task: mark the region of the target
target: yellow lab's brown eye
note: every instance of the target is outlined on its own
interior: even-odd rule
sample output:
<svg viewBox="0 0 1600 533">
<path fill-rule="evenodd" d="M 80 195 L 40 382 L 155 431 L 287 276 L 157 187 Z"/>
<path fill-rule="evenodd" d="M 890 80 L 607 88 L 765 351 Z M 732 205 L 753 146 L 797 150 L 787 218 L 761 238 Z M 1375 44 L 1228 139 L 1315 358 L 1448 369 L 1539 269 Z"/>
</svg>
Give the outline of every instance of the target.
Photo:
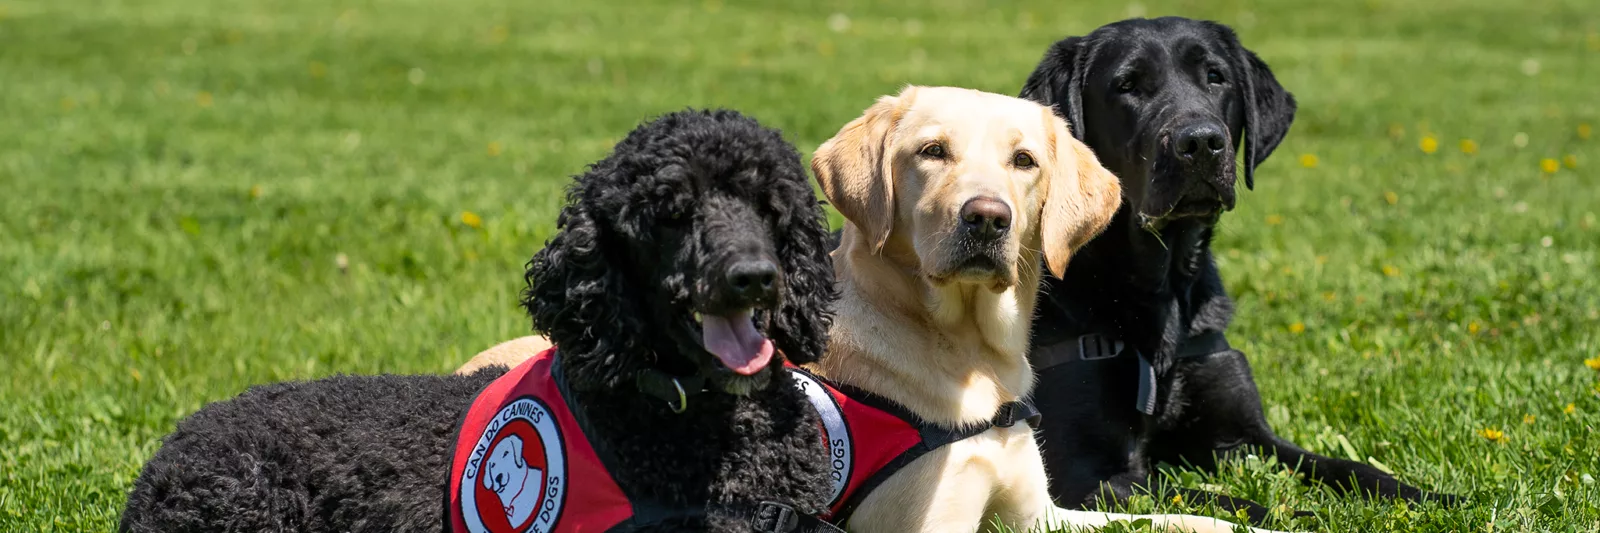
<svg viewBox="0 0 1600 533">
<path fill-rule="evenodd" d="M 940 159 L 944 158 L 946 155 L 945 148 L 940 143 L 929 143 L 921 148 L 918 153 L 921 155 L 933 158 Z"/>
<path fill-rule="evenodd" d="M 1015 167 L 1022 169 L 1027 169 L 1036 166 L 1034 159 L 1028 152 L 1018 152 L 1013 156 L 1013 160 L 1012 162 Z"/>
</svg>

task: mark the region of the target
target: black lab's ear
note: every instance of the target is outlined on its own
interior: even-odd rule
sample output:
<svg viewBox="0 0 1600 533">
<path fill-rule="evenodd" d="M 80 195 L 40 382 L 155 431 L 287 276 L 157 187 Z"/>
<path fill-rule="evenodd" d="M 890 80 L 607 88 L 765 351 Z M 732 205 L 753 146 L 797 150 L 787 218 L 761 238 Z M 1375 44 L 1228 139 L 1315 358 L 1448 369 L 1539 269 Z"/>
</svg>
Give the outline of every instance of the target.
<svg viewBox="0 0 1600 533">
<path fill-rule="evenodd" d="M 1083 113 L 1083 86 L 1093 48 L 1088 37 L 1069 37 L 1053 44 L 1046 52 L 1043 58 L 1024 84 L 1020 97 L 1051 107 L 1061 116 L 1068 121 L 1069 129 L 1074 137 L 1080 140 L 1084 140 Z"/>
<path fill-rule="evenodd" d="M 1234 69 L 1243 79 L 1242 97 L 1245 114 L 1245 145 L 1244 149 L 1246 182 L 1247 188 L 1253 189 L 1254 169 L 1267 158 L 1283 140 L 1292 124 L 1297 106 L 1293 96 L 1280 85 L 1267 65 L 1254 53 L 1242 47 L 1232 29 L 1220 24 L 1213 24 L 1220 37 L 1229 48 Z"/>
</svg>

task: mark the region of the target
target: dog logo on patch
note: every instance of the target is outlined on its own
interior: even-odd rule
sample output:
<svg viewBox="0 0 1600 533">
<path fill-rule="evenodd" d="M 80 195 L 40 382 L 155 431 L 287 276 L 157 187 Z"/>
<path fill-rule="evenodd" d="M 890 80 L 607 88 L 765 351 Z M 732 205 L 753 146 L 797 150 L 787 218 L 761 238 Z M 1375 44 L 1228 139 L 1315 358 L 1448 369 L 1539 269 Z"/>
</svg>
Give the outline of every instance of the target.
<svg viewBox="0 0 1600 533">
<path fill-rule="evenodd" d="M 566 488 L 566 467 L 563 443 L 559 428 L 548 407 L 536 398 L 524 397 L 506 404 L 495 414 L 474 446 L 461 480 L 461 509 L 468 531 L 475 533 L 547 533 L 554 530 L 564 504 Z"/>
<path fill-rule="evenodd" d="M 829 506 L 836 504 L 848 485 L 853 460 L 852 439 L 841 408 L 822 383 L 804 372 L 793 372 L 794 383 L 813 405 L 821 419 L 823 434 L 829 453 L 829 465 L 833 486 Z"/>
</svg>

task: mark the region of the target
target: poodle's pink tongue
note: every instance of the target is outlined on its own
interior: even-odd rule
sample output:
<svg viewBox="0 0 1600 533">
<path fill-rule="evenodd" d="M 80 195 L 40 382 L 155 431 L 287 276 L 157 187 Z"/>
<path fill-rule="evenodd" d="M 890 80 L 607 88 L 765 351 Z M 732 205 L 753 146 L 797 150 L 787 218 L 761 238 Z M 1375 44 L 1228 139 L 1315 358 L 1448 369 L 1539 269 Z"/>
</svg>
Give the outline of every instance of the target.
<svg viewBox="0 0 1600 533">
<path fill-rule="evenodd" d="M 774 351 L 773 343 L 758 332 L 754 326 L 751 311 L 747 309 L 730 316 L 702 315 L 703 343 L 706 349 L 721 360 L 728 368 L 741 375 L 752 375 L 766 367 L 770 361 Z"/>
</svg>

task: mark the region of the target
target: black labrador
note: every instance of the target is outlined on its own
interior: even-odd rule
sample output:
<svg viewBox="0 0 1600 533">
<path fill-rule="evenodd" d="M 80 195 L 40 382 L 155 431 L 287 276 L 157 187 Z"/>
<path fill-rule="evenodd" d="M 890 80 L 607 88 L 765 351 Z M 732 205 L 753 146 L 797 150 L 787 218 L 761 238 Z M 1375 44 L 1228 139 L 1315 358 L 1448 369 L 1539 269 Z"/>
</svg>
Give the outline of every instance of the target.
<svg viewBox="0 0 1600 533">
<path fill-rule="evenodd" d="M 1245 354 L 1230 348 L 1224 335 L 1233 311 L 1209 250 L 1215 223 L 1235 203 L 1236 150 L 1243 149 L 1245 185 L 1253 187 L 1254 170 L 1287 135 L 1297 103 L 1255 54 L 1243 48 L 1231 28 L 1212 22 L 1170 17 L 1121 21 L 1053 44 L 1026 83 L 1021 96 L 1054 107 L 1108 168 L 1121 178 L 1126 201 L 1107 230 L 1075 255 L 1063 279 L 1048 279 L 1043 287 L 1030 358 L 1039 374 L 1035 400 L 1043 415 L 1041 445 L 1057 504 L 1070 507 L 1090 504 L 1100 498 L 1124 499 L 1152 482 L 1151 465 L 1158 461 L 1214 469 L 1219 458 L 1249 450 L 1266 451 L 1321 482 L 1371 495 L 1415 500 L 1454 498 L 1412 487 L 1369 465 L 1313 454 L 1275 435 L 1267 423 Z M 1268 510 L 1253 502 L 1193 491 L 1182 491 L 1232 510 L 1243 509 L 1258 521 Z"/>
</svg>

